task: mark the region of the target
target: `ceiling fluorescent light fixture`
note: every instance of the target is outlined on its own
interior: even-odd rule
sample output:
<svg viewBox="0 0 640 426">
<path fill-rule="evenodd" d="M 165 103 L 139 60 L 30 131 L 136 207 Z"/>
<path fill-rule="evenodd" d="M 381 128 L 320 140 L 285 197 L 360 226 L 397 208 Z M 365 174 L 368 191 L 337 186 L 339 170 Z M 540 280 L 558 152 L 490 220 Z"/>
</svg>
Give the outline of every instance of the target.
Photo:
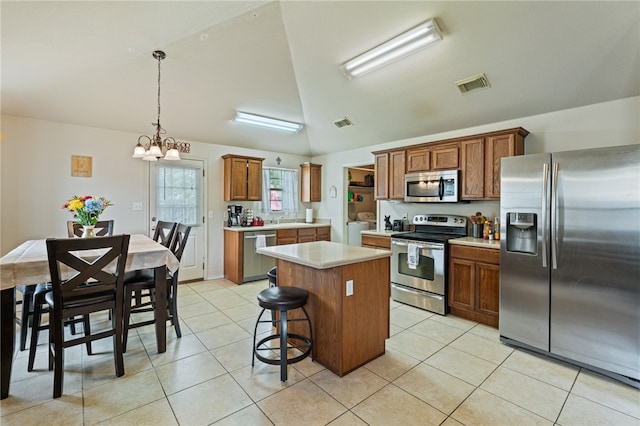
<svg viewBox="0 0 640 426">
<path fill-rule="evenodd" d="M 297 133 L 301 131 L 303 127 L 303 124 L 273 118 L 240 111 L 237 111 L 233 121 L 237 123 L 254 126 L 271 129 L 284 131 L 292 133 Z"/>
<path fill-rule="evenodd" d="M 406 56 L 443 39 L 442 33 L 434 18 L 423 23 L 388 41 L 344 63 L 340 67 L 343 73 L 349 78 L 357 77 Z"/>
</svg>

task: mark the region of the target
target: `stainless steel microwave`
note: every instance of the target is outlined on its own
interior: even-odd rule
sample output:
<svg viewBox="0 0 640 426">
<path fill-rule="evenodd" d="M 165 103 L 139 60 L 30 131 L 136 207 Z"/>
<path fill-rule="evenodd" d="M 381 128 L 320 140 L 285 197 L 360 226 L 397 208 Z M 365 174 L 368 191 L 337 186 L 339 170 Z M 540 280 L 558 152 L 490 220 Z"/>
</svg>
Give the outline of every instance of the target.
<svg viewBox="0 0 640 426">
<path fill-rule="evenodd" d="M 459 170 L 441 170 L 443 171 L 409 173 L 405 175 L 404 198 L 405 202 L 459 202 Z"/>
</svg>

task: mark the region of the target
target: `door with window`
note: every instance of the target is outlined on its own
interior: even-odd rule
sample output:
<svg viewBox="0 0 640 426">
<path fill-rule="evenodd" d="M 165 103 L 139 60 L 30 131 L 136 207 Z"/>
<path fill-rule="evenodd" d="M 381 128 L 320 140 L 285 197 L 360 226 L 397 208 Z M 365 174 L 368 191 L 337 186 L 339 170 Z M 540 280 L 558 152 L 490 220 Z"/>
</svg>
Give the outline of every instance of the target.
<svg viewBox="0 0 640 426">
<path fill-rule="evenodd" d="M 188 242 L 182 257 L 179 275 L 180 281 L 186 281 L 202 279 L 204 275 L 205 245 L 205 224 L 203 208 L 204 204 L 203 176 L 204 164 L 202 160 L 160 161 L 151 163 L 150 172 L 150 201 L 149 205 L 150 221 L 150 236 L 154 233 L 156 224 L 160 220 L 164 221 L 177 222 L 191 226 Z"/>
</svg>

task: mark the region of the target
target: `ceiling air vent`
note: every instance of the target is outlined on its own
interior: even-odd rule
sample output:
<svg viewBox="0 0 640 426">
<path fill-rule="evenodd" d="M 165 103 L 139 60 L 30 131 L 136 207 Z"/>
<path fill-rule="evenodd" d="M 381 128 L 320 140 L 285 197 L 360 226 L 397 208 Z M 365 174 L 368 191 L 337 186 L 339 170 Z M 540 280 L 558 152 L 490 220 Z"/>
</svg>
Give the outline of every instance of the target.
<svg viewBox="0 0 640 426">
<path fill-rule="evenodd" d="M 344 117 L 345 118 L 334 121 L 334 125 L 339 128 L 341 128 L 347 126 L 351 126 L 352 124 L 352 123 L 348 118 Z"/>
<path fill-rule="evenodd" d="M 462 80 L 455 82 L 456 85 L 462 94 L 464 94 L 474 90 L 486 88 L 490 87 L 490 84 L 487 78 L 484 74 L 480 74 L 475 76 Z"/>
</svg>

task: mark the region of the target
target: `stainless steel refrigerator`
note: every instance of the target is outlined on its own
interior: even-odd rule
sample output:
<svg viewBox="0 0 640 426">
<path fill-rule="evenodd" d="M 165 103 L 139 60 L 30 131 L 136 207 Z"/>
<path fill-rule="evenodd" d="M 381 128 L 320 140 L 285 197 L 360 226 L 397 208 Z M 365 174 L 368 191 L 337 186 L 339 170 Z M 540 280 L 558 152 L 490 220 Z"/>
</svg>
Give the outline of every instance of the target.
<svg viewBox="0 0 640 426">
<path fill-rule="evenodd" d="M 501 214 L 500 303 L 499 330 L 502 341 L 544 353 L 600 372 L 640 388 L 640 144 L 617 147 L 520 156 L 501 159 Z"/>
</svg>

